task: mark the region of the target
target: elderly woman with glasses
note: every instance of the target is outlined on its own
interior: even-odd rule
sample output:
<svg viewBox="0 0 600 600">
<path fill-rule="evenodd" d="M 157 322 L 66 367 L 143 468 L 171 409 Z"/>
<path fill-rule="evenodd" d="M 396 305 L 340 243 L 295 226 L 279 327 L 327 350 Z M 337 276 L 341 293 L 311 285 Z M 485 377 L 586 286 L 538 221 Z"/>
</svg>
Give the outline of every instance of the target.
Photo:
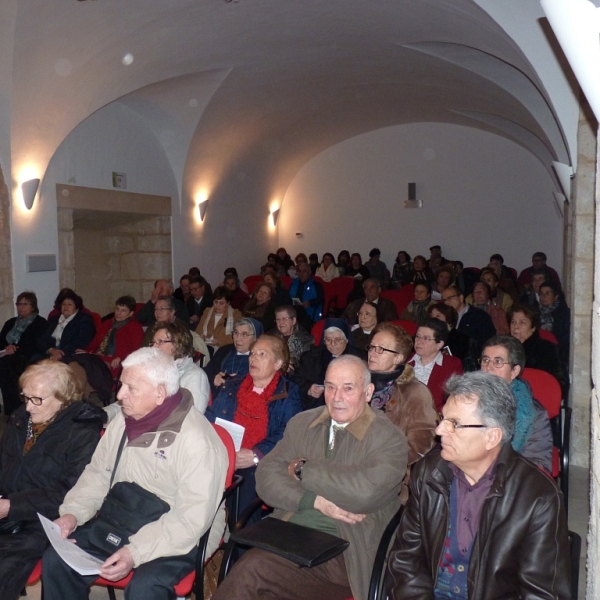
<svg viewBox="0 0 600 600">
<path fill-rule="evenodd" d="M 19 389 L 19 377 L 32 357 L 35 353 L 38 340 L 43 335 L 48 321 L 39 315 L 36 295 L 32 292 L 23 292 L 16 298 L 16 310 L 17 316 L 7 320 L 0 332 L 0 388 L 5 414 L 9 415 L 20 406 Z"/>
<path fill-rule="evenodd" d="M 534 399 L 529 384 L 520 377 L 525 367 L 526 358 L 523 346 L 516 338 L 506 335 L 492 337 L 486 344 L 479 360 L 482 371 L 503 379 L 510 385 L 517 403 L 515 430 L 511 443 L 514 450 L 520 453 L 550 474 L 552 470 L 553 437 L 548 414 L 542 405 Z"/>
<path fill-rule="evenodd" d="M 76 482 L 89 461 L 99 440 L 104 418 L 101 409 L 80 400 L 81 394 L 79 386 L 70 367 L 60 361 L 44 360 L 26 369 L 20 378 L 23 404 L 11 414 L 0 443 L 0 595 L 3 600 L 16 600 L 20 595 L 32 570 L 48 545 L 48 540 L 37 516 L 38 512 L 52 521 L 59 517 L 58 509 L 66 493 Z"/>
<path fill-rule="evenodd" d="M 297 323 L 297 311 L 292 305 L 285 305 L 277 308 L 275 314 L 276 328 L 269 333 L 285 340 L 288 346 L 290 354 L 290 368 L 295 369 L 298 367 L 301 355 L 309 350 L 314 346 L 314 340 L 313 336 Z"/>
<path fill-rule="evenodd" d="M 442 352 L 448 340 L 449 332 L 447 325 L 437 318 L 427 318 L 418 328 L 414 341 L 415 353 L 407 364 L 413 367 L 416 379 L 427 386 L 433 397 L 437 412 L 440 413 L 447 398 L 444 389 L 446 381 L 454 374 L 463 374 L 463 367 L 460 359 Z"/>
<path fill-rule="evenodd" d="M 324 324 L 323 334 L 319 344 L 315 346 L 301 356 L 299 367 L 290 377 L 299 385 L 302 397 L 303 406 L 306 409 L 324 405 L 324 386 L 325 374 L 330 363 L 333 359 L 346 354 L 357 356 L 362 359 L 366 358 L 365 351 L 356 348 L 352 345 L 349 327 L 344 319 L 328 318 Z"/>
<path fill-rule="evenodd" d="M 381 323 L 376 327 L 371 343 L 368 347 L 368 366 L 371 373 L 371 382 L 376 386 L 371 401 L 371 408 L 384 410 L 388 416 L 406 435 L 409 446 L 408 464 L 411 465 L 428 452 L 434 444 L 434 432 L 437 425 L 437 414 L 432 396 L 427 387 L 416 378 L 413 367 L 405 363 L 411 353 L 413 345 L 411 338 L 403 328 L 391 323 Z"/>
<path fill-rule="evenodd" d="M 154 314 L 155 322 L 150 325 L 146 330 L 142 344 L 142 347 L 147 347 L 152 346 L 153 338 L 153 327 L 155 323 L 173 323 L 177 320 L 183 323 L 184 322 L 176 317 L 177 306 L 173 297 L 163 295 L 158 297 L 154 305 Z"/>
</svg>

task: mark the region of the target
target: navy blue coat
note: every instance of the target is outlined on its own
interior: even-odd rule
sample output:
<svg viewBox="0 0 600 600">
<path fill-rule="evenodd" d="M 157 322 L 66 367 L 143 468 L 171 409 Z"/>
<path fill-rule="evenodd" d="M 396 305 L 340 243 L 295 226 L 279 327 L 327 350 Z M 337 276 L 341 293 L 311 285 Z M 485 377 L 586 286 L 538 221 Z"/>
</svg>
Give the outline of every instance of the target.
<svg viewBox="0 0 600 600">
<path fill-rule="evenodd" d="M 85 349 L 94 338 L 96 331 L 93 319 L 90 315 L 80 310 L 66 326 L 62 334 L 60 344 L 58 348 L 63 351 L 66 356 L 72 354 L 78 349 Z M 38 341 L 37 348 L 40 354 L 45 355 L 49 349 L 55 347 L 55 339 L 51 336 L 58 324 L 60 315 L 56 315 L 48 320 L 48 325 L 45 332 Z"/>
</svg>

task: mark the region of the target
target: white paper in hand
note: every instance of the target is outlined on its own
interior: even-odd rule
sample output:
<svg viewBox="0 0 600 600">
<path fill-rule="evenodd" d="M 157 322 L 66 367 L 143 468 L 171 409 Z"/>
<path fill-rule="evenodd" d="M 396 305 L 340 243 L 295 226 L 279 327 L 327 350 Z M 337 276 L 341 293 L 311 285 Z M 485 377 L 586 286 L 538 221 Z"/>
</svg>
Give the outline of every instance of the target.
<svg viewBox="0 0 600 600">
<path fill-rule="evenodd" d="M 226 429 L 233 439 L 234 445 L 236 452 L 240 450 L 245 430 L 243 426 L 237 424 L 217 417 L 214 423 Z"/>
<path fill-rule="evenodd" d="M 59 526 L 42 515 L 37 513 L 46 534 L 50 542 L 57 553 L 70 567 L 82 575 L 95 575 L 100 573 L 100 568 L 104 561 L 93 556 L 86 552 L 75 544 L 67 539 L 63 539 L 61 535 L 61 530 Z"/>
</svg>

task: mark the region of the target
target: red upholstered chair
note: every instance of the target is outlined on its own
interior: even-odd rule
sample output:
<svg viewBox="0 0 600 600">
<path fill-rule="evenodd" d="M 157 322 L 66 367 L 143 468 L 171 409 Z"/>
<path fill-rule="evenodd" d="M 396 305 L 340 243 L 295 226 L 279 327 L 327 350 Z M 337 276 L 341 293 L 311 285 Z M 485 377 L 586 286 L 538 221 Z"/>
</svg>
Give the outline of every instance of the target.
<svg viewBox="0 0 600 600">
<path fill-rule="evenodd" d="M 323 335 L 325 319 L 318 321 L 313 325 L 311 332 L 312 337 L 313 335 L 315 346 L 319 346 Z"/>
<path fill-rule="evenodd" d="M 29 577 L 26 585 L 33 585 L 37 583 L 40 579 L 42 574 L 42 563 L 41 558 L 37 563 Z"/>
<path fill-rule="evenodd" d="M 138 302 L 137 304 L 136 302 L 135 313 L 133 314 L 137 314 L 145 305 L 146 304 L 142 302 Z"/>
<path fill-rule="evenodd" d="M 511 267 L 508 267 L 508 269 L 511 273 L 513 276 L 515 280 L 519 277 L 518 276 L 517 270 Z"/>
<path fill-rule="evenodd" d="M 348 295 L 353 291 L 356 280 L 352 277 L 348 276 L 336 277 L 330 282 L 333 288 L 335 307 L 336 311 L 342 311 L 346 308 Z"/>
<path fill-rule="evenodd" d="M 417 324 L 411 321 L 405 320 L 393 320 L 392 323 L 401 327 L 405 329 L 410 336 L 414 336 L 416 333 L 418 328 Z"/>
<path fill-rule="evenodd" d="M 538 329 L 540 338 L 544 339 L 558 345 L 558 341 L 553 332 L 551 332 L 540 328 Z"/>
<path fill-rule="evenodd" d="M 223 495 L 223 503 L 229 496 L 234 496 L 234 508 L 228 518 L 228 525 L 231 531 L 235 525 L 238 515 L 239 488 L 244 477 L 235 474 L 235 460 L 236 454 L 233 441 L 229 433 L 221 426 L 213 424 L 214 429 L 227 449 L 229 462 L 226 480 L 226 488 Z M 210 527 L 199 541 L 199 549 L 195 569 L 180 581 L 174 588 L 177 598 L 188 596 L 192 591 L 197 598 L 203 598 L 204 565 L 210 557 L 206 557 L 206 549 L 210 532 Z M 116 582 L 112 582 L 99 577 L 93 584 L 106 586 L 110 600 L 116 600 L 115 589 L 124 589 L 132 578 L 133 571 L 128 576 Z"/>
<path fill-rule="evenodd" d="M 89 311 L 91 312 L 89 313 L 92 317 L 94 322 L 94 325 L 97 332 L 100 328 L 102 323 L 102 318 L 100 314 L 93 312 Z"/>
<path fill-rule="evenodd" d="M 562 393 L 560 385 L 554 376 L 542 370 L 530 368 L 525 368 L 521 376 L 530 385 L 533 396 L 547 411 L 553 429 L 554 439 L 552 477 L 560 480 L 560 486 L 564 496 L 565 508 L 568 503 L 568 485 L 570 454 L 570 427 L 572 412 L 571 408 L 562 406 Z"/>
<path fill-rule="evenodd" d="M 414 298 L 414 284 L 409 284 L 404 286 L 399 290 L 386 290 L 381 293 L 381 297 L 391 300 L 396 306 L 399 317 Z"/>
<path fill-rule="evenodd" d="M 263 281 L 263 275 L 252 275 L 245 278 L 243 282 L 246 286 L 250 295 L 254 294 L 255 288 L 257 284 Z"/>
<path fill-rule="evenodd" d="M 286 290 L 287 290 L 291 287 L 292 279 L 290 276 L 286 275 L 281 275 L 283 276 L 280 276 L 281 281 Z"/>
</svg>

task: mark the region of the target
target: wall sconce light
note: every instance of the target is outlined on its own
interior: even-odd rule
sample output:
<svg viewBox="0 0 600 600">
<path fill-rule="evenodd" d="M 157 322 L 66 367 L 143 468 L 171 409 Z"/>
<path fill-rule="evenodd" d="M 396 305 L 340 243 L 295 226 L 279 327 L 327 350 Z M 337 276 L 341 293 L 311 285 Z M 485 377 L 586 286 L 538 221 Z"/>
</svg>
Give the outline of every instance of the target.
<svg viewBox="0 0 600 600">
<path fill-rule="evenodd" d="M 272 210 L 271 215 L 274 227 L 275 226 L 277 226 L 277 224 L 280 212 L 280 209 L 277 209 L 273 211 Z"/>
<path fill-rule="evenodd" d="M 200 222 L 204 221 L 208 205 L 208 200 L 205 200 L 199 204 L 198 205 L 198 210 L 199 214 Z"/>
<path fill-rule="evenodd" d="M 22 183 L 21 188 L 23 196 L 24 203 L 27 209 L 30 210 L 32 209 L 37 191 L 39 187 L 40 182 L 40 178 L 35 178 Z"/>
</svg>

